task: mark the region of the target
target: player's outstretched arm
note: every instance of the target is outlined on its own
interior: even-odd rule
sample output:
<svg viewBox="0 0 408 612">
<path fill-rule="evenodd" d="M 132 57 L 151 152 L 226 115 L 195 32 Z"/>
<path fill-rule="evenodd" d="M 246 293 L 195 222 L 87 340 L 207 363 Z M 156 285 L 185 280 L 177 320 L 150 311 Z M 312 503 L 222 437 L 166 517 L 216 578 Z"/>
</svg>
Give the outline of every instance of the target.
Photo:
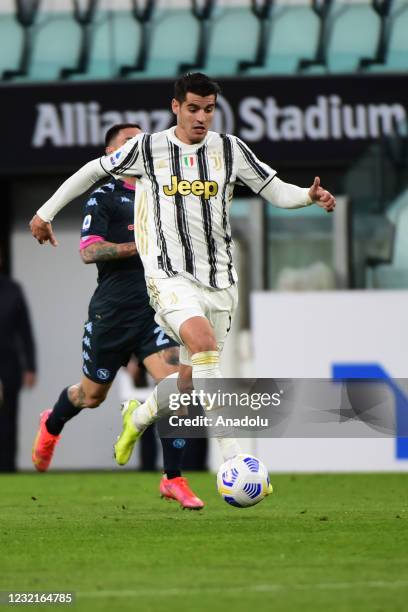
<svg viewBox="0 0 408 612">
<path fill-rule="evenodd" d="M 335 200 L 334 196 L 320 185 L 320 178 L 316 176 L 313 184 L 310 189 L 301 187 L 284 182 L 276 176 L 276 171 L 266 164 L 258 159 L 253 152 L 243 141 L 234 136 L 235 150 L 237 162 L 237 177 L 241 180 L 257 194 L 278 207 L 292 209 L 301 208 L 315 203 L 331 213 L 335 206 Z"/>
<path fill-rule="evenodd" d="M 118 244 L 104 241 L 98 241 L 81 250 L 80 253 L 83 263 L 87 264 L 114 260 L 132 257 L 138 253 L 135 242 L 119 243 Z"/>
<path fill-rule="evenodd" d="M 321 187 L 319 177 L 316 177 L 313 184 L 309 189 L 300 187 L 284 182 L 275 176 L 268 185 L 260 191 L 260 195 L 269 201 L 275 206 L 282 208 L 294 209 L 304 207 L 314 203 L 323 208 L 328 212 L 332 212 L 334 210 L 336 203 L 334 196 L 328 191 Z"/>
<path fill-rule="evenodd" d="M 90 161 L 64 182 L 53 195 L 37 212 L 30 223 L 31 234 L 42 244 L 48 241 L 55 246 L 58 244 L 52 231 L 51 222 L 56 214 L 71 201 L 89 189 L 96 182 L 107 174 L 100 164 L 100 159 Z"/>
</svg>

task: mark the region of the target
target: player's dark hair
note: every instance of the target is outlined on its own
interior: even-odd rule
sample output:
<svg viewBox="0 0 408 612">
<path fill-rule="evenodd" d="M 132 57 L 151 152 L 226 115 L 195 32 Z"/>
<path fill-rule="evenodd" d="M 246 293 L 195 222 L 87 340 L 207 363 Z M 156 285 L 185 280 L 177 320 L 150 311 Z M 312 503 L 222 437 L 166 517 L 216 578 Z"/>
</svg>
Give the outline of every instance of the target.
<svg viewBox="0 0 408 612">
<path fill-rule="evenodd" d="M 140 125 L 139 125 L 135 123 L 119 123 L 121 124 L 116 124 L 111 127 L 106 133 L 105 138 L 105 147 L 108 147 L 117 135 L 122 129 L 133 128 L 141 129 Z"/>
<path fill-rule="evenodd" d="M 181 103 L 186 99 L 187 93 L 193 93 L 203 97 L 214 95 L 216 99 L 221 90 L 217 82 L 210 79 L 207 75 L 200 73 L 188 73 L 181 77 L 175 82 L 174 89 L 174 98 Z"/>
</svg>

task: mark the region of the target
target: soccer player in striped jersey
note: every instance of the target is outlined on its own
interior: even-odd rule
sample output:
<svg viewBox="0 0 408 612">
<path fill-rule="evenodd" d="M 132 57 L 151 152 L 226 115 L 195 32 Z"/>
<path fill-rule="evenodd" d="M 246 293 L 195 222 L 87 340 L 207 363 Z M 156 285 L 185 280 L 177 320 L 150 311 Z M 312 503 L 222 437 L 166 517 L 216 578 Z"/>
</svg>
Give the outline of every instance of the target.
<svg viewBox="0 0 408 612">
<path fill-rule="evenodd" d="M 114 154 L 89 162 L 65 182 L 50 199 L 38 210 L 31 223 L 32 234 L 41 243 L 48 240 L 55 245 L 51 222 L 58 211 L 104 175 L 137 176 L 140 184 L 135 203 L 135 223 L 137 248 L 143 262 L 150 301 L 156 312 L 156 321 L 171 336 L 181 343 L 180 356 L 179 389 L 191 389 L 191 378 L 196 389 L 205 389 L 205 379 L 221 377 L 219 364 L 221 351 L 237 304 L 237 276 L 233 263 L 233 246 L 229 218 L 229 211 L 236 182 L 240 181 L 277 207 L 292 209 L 301 208 L 315 203 L 329 212 L 335 208 L 335 198 L 320 185 L 320 180 L 317 176 L 310 188 L 302 188 L 284 182 L 277 177 L 277 172 L 259 160 L 245 143 L 235 136 L 210 131 L 219 89 L 217 84 L 201 73 L 187 74 L 176 81 L 172 109 L 177 118 L 176 127 L 151 135 L 141 133 Z M 163 396 L 157 388 L 142 407 L 131 401 L 123 408 L 124 428 L 115 447 L 117 462 L 127 463 L 137 439 L 154 419 L 167 394 L 172 392 L 170 380 Z M 224 460 L 240 452 L 237 440 L 226 437 L 219 440 Z"/>
<path fill-rule="evenodd" d="M 137 252 L 134 237 L 134 209 L 135 179 L 130 177 L 126 180 L 110 178 L 91 193 L 84 203 L 80 247 L 82 262 L 96 264 L 98 271 L 98 284 L 89 304 L 88 319 L 84 326 L 82 349 L 83 363 L 81 381 L 77 384 L 64 388 L 53 408 L 41 412 L 40 425 L 33 445 L 32 460 L 36 469 L 42 472 L 48 470 L 63 429 L 68 421 L 80 414 L 86 408 L 95 409 L 104 401 L 120 367 L 128 363 L 130 356 L 134 354 L 156 382 L 178 372 L 178 344 L 166 335 L 154 320 L 154 312 L 149 304 L 142 262 Z M 188 440 L 160 437 L 163 453 L 164 475 L 160 483 L 160 492 L 163 497 L 177 500 L 183 508 L 200 509 L 205 505 L 191 490 L 181 471 L 184 453 Z M 105 138 L 105 151 L 110 155 L 142 130 L 135 124 L 116 124 L 109 129 Z"/>
</svg>

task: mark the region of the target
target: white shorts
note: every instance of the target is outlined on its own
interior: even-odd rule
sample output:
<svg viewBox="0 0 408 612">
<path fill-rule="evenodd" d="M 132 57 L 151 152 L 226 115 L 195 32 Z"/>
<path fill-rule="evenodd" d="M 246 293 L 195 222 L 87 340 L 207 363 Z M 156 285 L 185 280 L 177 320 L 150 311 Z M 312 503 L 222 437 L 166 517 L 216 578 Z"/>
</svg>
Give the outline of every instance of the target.
<svg viewBox="0 0 408 612">
<path fill-rule="evenodd" d="M 188 351 L 183 345 L 179 332 L 181 325 L 191 317 L 200 316 L 207 318 L 214 330 L 218 349 L 221 354 L 238 302 L 238 289 L 236 284 L 224 289 L 212 289 L 180 275 L 167 278 L 146 278 L 146 283 L 151 305 L 156 312 L 155 320 L 166 333 L 180 344 L 180 363 L 191 366 L 191 356 Z"/>
</svg>

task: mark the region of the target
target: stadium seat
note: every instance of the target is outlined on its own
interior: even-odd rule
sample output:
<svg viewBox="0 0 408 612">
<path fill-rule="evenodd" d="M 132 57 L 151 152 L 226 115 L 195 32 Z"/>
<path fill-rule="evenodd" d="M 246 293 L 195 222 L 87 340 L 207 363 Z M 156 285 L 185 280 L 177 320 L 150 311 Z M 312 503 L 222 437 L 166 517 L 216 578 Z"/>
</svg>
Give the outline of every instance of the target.
<svg viewBox="0 0 408 612">
<path fill-rule="evenodd" d="M 408 268 L 408 242 L 407 238 L 408 232 L 408 190 L 406 190 L 393 202 L 387 211 L 386 216 L 389 221 L 393 224 L 395 228 L 392 261 L 393 266 L 397 268 Z"/>
<path fill-rule="evenodd" d="M 313 59 L 316 50 L 319 28 L 319 19 L 309 6 L 295 5 L 283 6 L 278 4 L 273 11 L 271 17 L 272 22 L 268 44 L 266 66 L 249 68 L 247 74 L 254 75 L 281 74 L 291 74 L 296 72 L 299 60 L 304 58 Z M 302 24 L 300 33 L 298 24 Z"/>
<path fill-rule="evenodd" d="M 11 13 L 0 13 L 0 38 L 1 42 L 0 65 L 0 75 L 2 74 L 7 70 L 14 70 L 18 69 L 19 62 L 23 39 L 23 32 L 22 28 Z"/>
<path fill-rule="evenodd" d="M 77 61 L 81 37 L 80 28 L 71 15 L 62 13 L 43 15 L 36 29 L 34 40 L 31 60 L 29 68 L 29 72 L 25 80 L 53 80 L 58 79 L 62 68 L 71 68 L 75 66 Z"/>
<path fill-rule="evenodd" d="M 207 63 L 203 69 L 208 74 L 212 76 L 221 76 L 236 75 L 240 61 L 252 61 L 255 57 L 259 27 L 258 20 L 248 9 L 239 7 L 235 7 L 223 10 L 219 17 L 214 19 L 209 45 Z"/>
<path fill-rule="evenodd" d="M 189 10 L 173 9 L 157 16 L 154 20 L 151 45 L 145 71 L 133 71 L 128 74 L 128 78 L 147 78 L 170 77 L 178 75 L 180 62 L 194 62 L 198 37 L 198 23 Z M 133 64 L 136 52 L 131 59 L 123 62 L 125 64 Z"/>
<path fill-rule="evenodd" d="M 86 73 L 72 75 L 71 80 L 107 79 L 118 76 L 121 65 L 133 63 L 137 54 L 140 42 L 140 25 L 133 17 L 130 12 L 124 11 L 99 12 L 93 26 L 88 69 Z"/>
<path fill-rule="evenodd" d="M 385 66 L 386 70 L 395 71 L 408 70 L 408 3 L 406 0 L 405 3 L 401 5 L 400 10 L 394 12 L 393 20 L 391 28 L 387 57 Z"/>
<path fill-rule="evenodd" d="M 331 24 L 327 52 L 327 64 L 329 72 L 352 72 L 358 69 L 361 58 L 373 58 L 376 51 L 380 29 L 380 19 L 378 15 L 372 8 L 370 1 L 363 3 L 336 2 L 330 18 Z"/>
<path fill-rule="evenodd" d="M 391 263 L 372 266 L 368 266 L 366 273 L 367 285 L 374 288 L 395 289 L 404 288 L 408 288 L 408 243 L 406 238 L 408 231 L 408 190 L 404 190 L 391 204 L 387 210 L 385 217 L 387 222 L 394 228 L 393 233 L 393 239 L 391 251 Z"/>
</svg>

